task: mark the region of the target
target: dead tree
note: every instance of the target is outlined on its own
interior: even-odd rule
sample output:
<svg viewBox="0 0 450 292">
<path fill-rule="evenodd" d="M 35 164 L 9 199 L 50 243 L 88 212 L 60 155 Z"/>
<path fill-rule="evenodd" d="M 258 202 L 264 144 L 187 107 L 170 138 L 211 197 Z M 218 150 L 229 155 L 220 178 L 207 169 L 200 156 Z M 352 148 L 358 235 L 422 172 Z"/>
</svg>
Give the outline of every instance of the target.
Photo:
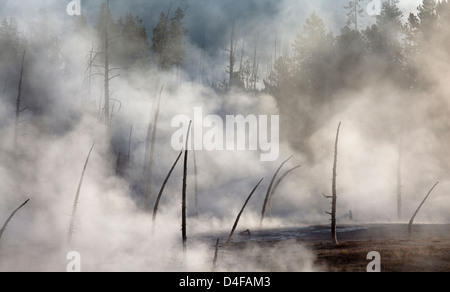
<svg viewBox="0 0 450 292">
<path fill-rule="evenodd" d="M 182 196 L 182 235 L 183 251 L 184 255 L 186 255 L 187 249 L 187 242 L 186 221 L 186 202 L 187 180 L 187 171 L 188 155 L 189 137 L 191 125 L 192 121 L 190 121 L 186 137 L 186 142 L 184 160 L 183 175 Z"/>
<path fill-rule="evenodd" d="M 248 197 L 244 204 L 235 221 L 229 236 L 226 242 L 227 245 L 231 240 L 234 232 L 239 222 L 241 216 L 246 206 L 254 193 L 263 180 L 264 179 L 261 179 L 252 191 Z"/>
<path fill-rule="evenodd" d="M 88 163 L 91 153 L 95 145 L 95 143 L 94 142 L 90 149 L 84 165 L 80 179 L 77 190 L 73 206 L 72 214 L 70 223 L 68 235 L 68 240 L 70 244 L 71 241 L 73 236 L 74 226 L 76 215 L 77 208 L 80 194 L 80 192 L 84 176 Z"/>
<path fill-rule="evenodd" d="M 213 261 L 213 271 L 215 271 L 217 264 L 218 255 L 219 245 L 219 237 L 216 242 L 215 249 L 215 251 Z"/>
<path fill-rule="evenodd" d="M 255 41 L 254 53 L 253 58 L 253 62 L 252 73 L 251 80 L 252 78 L 251 84 L 252 82 L 251 89 L 255 93 L 256 91 L 258 79 L 259 63 L 259 58 L 257 55 L 258 47 L 259 33 L 257 33 Z"/>
<path fill-rule="evenodd" d="M 153 228 L 156 222 L 156 219 L 159 203 L 166 185 L 172 173 L 183 153 L 183 151 L 181 151 L 174 163 L 168 174 L 165 179 L 162 185 L 157 198 L 154 206 L 152 220 L 153 226 Z"/>
<path fill-rule="evenodd" d="M 235 23 L 233 22 L 232 30 L 231 35 L 230 45 L 230 49 L 228 50 L 230 55 L 229 59 L 229 63 L 228 67 L 229 71 L 228 70 L 229 76 L 229 80 L 228 89 L 232 89 L 231 88 L 234 83 L 234 71 L 235 59 L 236 43 L 234 39 L 235 35 Z"/>
<path fill-rule="evenodd" d="M 129 166 L 130 163 L 131 151 L 132 135 L 133 129 L 133 125 L 131 125 L 130 128 L 129 140 L 128 147 L 127 162 Z"/>
<path fill-rule="evenodd" d="M 438 181 L 430 190 L 424 199 L 415 212 L 409 222 L 408 227 L 408 231 L 410 239 L 412 239 L 412 228 L 413 222 L 416 216 L 423 205 L 428 198 L 431 193 L 434 189 L 439 183 Z"/>
<path fill-rule="evenodd" d="M 103 46 L 103 50 L 104 62 L 103 66 L 96 66 L 104 68 L 104 74 L 98 73 L 104 76 L 104 117 L 105 131 L 108 140 L 110 136 L 110 81 L 117 77 L 121 74 L 117 74 L 111 77 L 110 76 L 111 72 L 121 68 L 110 68 L 110 50 L 109 50 L 112 38 L 110 36 L 110 17 L 109 0 L 107 0 L 106 7 L 106 27 L 104 33 L 103 43 L 104 42 Z"/>
<path fill-rule="evenodd" d="M 399 148 L 398 160 L 397 169 L 397 217 L 399 221 L 402 219 L 402 171 L 401 167 L 402 165 L 402 154 L 403 138 L 401 138 Z"/>
<path fill-rule="evenodd" d="M 270 217 L 273 197 L 276 191 L 281 183 L 287 176 L 288 175 L 295 170 L 301 167 L 301 164 L 290 169 L 283 174 L 277 181 L 274 185 L 272 189 L 269 197 L 268 208 L 268 213 Z"/>
<path fill-rule="evenodd" d="M 0 241 L 1 239 L 3 234 L 6 229 L 6 228 L 8 224 L 11 220 L 14 215 L 24 206 L 29 202 L 29 199 L 28 199 L 15 210 L 12 213 L 5 222 L 3 226 L 0 230 Z"/>
<path fill-rule="evenodd" d="M 119 152 L 117 157 L 116 164 L 115 172 L 116 176 L 118 175 L 120 170 L 120 166 L 121 152 Z"/>
<path fill-rule="evenodd" d="M 109 35 L 110 31 L 109 22 L 109 0 L 107 0 L 106 14 L 106 28 L 104 38 L 104 93 L 105 97 L 104 102 L 105 113 L 104 118 L 107 136 L 109 137 L 110 123 L 110 119 L 109 121 L 110 116 L 109 109 L 110 105 L 109 82 L 110 80 L 109 75 L 110 71 L 109 66 L 109 46 L 110 42 Z"/>
<path fill-rule="evenodd" d="M 163 84 L 160 90 L 154 118 L 153 125 L 151 133 L 151 138 L 149 148 L 149 153 L 147 173 L 146 187 L 146 191 L 145 208 L 150 210 L 150 205 L 152 186 L 152 175 L 154 160 L 154 154 L 158 122 L 160 111 L 161 97 L 164 89 L 164 85 Z M 149 133 L 148 131 L 147 137 L 147 141 L 149 140 L 148 137 Z M 150 130 L 150 125 L 149 128 Z"/>
<path fill-rule="evenodd" d="M 339 134 L 341 125 L 340 121 L 337 130 L 335 145 L 334 158 L 333 168 L 332 189 L 332 196 L 325 196 L 324 194 L 325 197 L 332 200 L 331 204 L 332 208 L 331 213 L 329 212 L 325 212 L 331 216 L 331 236 L 333 244 L 338 245 L 336 229 L 336 215 L 337 195 L 336 188 L 337 166 L 338 144 Z"/>
<path fill-rule="evenodd" d="M 26 109 L 26 108 L 21 109 L 22 86 L 22 85 L 24 70 L 24 64 L 25 60 L 26 50 L 24 50 L 21 68 L 19 81 L 18 88 L 18 95 L 16 101 L 15 119 L 14 134 L 14 145 L 15 149 L 17 149 L 18 143 L 18 137 L 19 123 L 20 113 Z"/>
<path fill-rule="evenodd" d="M 279 172 L 284 165 L 286 163 L 294 156 L 291 156 L 281 164 L 275 173 L 273 177 L 267 190 L 261 213 L 260 225 L 262 226 L 263 224 L 263 219 L 264 221 L 267 205 L 270 199 L 270 196 L 273 184 Z"/>
</svg>

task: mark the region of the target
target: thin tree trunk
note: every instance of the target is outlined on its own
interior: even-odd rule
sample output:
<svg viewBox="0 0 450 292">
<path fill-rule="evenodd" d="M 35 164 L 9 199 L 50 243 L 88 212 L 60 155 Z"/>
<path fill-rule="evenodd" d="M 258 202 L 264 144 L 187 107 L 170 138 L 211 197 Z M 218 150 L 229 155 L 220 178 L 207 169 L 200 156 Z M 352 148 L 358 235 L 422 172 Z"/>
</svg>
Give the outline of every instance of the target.
<svg viewBox="0 0 450 292">
<path fill-rule="evenodd" d="M 231 240 L 234 232 L 239 222 L 241 216 L 244 210 L 250 199 L 255 192 L 256 190 L 263 180 L 264 179 L 261 179 L 252 191 L 248 197 L 244 204 L 235 221 L 229 236 L 226 242 L 227 245 Z"/>
<path fill-rule="evenodd" d="M 419 206 L 410 220 L 408 226 L 408 231 L 410 239 L 412 239 L 412 228 L 413 222 L 416 216 L 423 205 L 428 198 L 431 193 L 434 189 L 439 183 L 438 181 L 430 190 L 422 202 Z"/>
<path fill-rule="evenodd" d="M 252 79 L 251 84 L 252 82 L 251 89 L 252 91 L 256 91 L 256 86 L 258 75 L 259 58 L 257 56 L 258 45 L 259 33 L 257 33 L 255 41 L 254 54 L 253 58 Z M 258 64 L 257 61 L 257 57 L 258 59 Z"/>
<path fill-rule="evenodd" d="M 262 226 L 263 224 L 263 219 L 264 221 L 267 205 L 269 201 L 272 188 L 274 182 L 279 172 L 285 163 L 286 163 L 294 156 L 291 156 L 281 164 L 275 173 L 273 177 L 267 190 L 261 213 L 260 225 Z"/>
<path fill-rule="evenodd" d="M 110 81 L 109 74 L 110 70 L 109 69 L 109 17 L 109 0 L 107 0 L 106 14 L 106 28 L 104 38 L 104 67 L 105 71 L 104 76 L 104 95 L 105 105 L 104 103 L 105 113 L 104 119 L 105 127 L 105 131 L 108 139 L 109 138 L 110 124 L 110 104 L 109 81 Z"/>
<path fill-rule="evenodd" d="M 219 237 L 216 242 L 215 249 L 215 251 L 213 261 L 213 271 L 215 271 L 217 264 L 218 255 L 219 245 Z"/>
<path fill-rule="evenodd" d="M 18 134 L 19 122 L 20 112 L 22 111 L 20 107 L 21 107 L 22 84 L 23 79 L 24 67 L 24 63 L 25 59 L 26 51 L 24 50 L 21 68 L 19 83 L 18 88 L 18 95 L 16 101 L 15 121 L 14 134 L 14 145 L 15 149 L 17 149 L 18 143 Z"/>
<path fill-rule="evenodd" d="M 235 23 L 233 22 L 232 30 L 231 35 L 230 48 L 229 52 L 230 52 L 229 66 L 228 64 L 229 70 L 229 90 L 232 87 L 234 78 L 234 74 L 235 54 L 235 42 L 234 38 L 235 30 Z"/>
<path fill-rule="evenodd" d="M 186 202 L 187 180 L 187 173 L 188 153 L 189 137 L 191 125 L 192 121 L 190 121 L 186 137 L 186 145 L 184 159 L 183 177 L 182 194 L 182 235 L 183 251 L 184 255 L 186 255 L 187 249 L 187 242 L 186 221 Z"/>
<path fill-rule="evenodd" d="M 19 210 L 25 205 L 29 202 L 29 199 L 28 199 L 15 210 L 12 213 L 5 222 L 3 226 L 0 230 L 0 241 L 1 239 L 3 234 L 6 229 L 7 226 L 10 221 L 13 217 L 18 211 Z"/>
<path fill-rule="evenodd" d="M 340 121 L 337 131 L 335 145 L 334 158 L 333 169 L 332 190 L 332 202 L 331 223 L 331 232 L 332 240 L 333 244 L 337 245 L 338 244 L 336 231 L 336 220 L 337 198 L 336 183 L 337 171 L 337 167 L 338 145 L 339 133 L 340 131 L 341 123 Z"/>
<path fill-rule="evenodd" d="M 120 166 L 121 152 L 119 152 L 118 155 L 116 162 L 116 165 L 115 174 L 118 175 L 120 170 Z"/>
<path fill-rule="evenodd" d="M 271 213 L 272 200 L 275 193 L 280 184 L 288 174 L 301 167 L 301 165 L 299 165 L 285 172 L 277 181 L 273 187 L 271 193 L 269 197 L 268 208 L 268 213 L 270 217 Z"/>
<path fill-rule="evenodd" d="M 127 162 L 129 164 L 130 164 L 131 152 L 131 145 L 132 139 L 133 125 L 131 125 L 130 130 L 129 140 L 128 147 Z"/>
<path fill-rule="evenodd" d="M 74 226 L 77 208 L 81 188 L 84 176 L 88 163 L 91 153 L 95 145 L 95 141 L 91 147 L 85 162 L 82 172 L 78 186 L 73 206 L 72 214 L 69 228 L 68 237 L 68 241 L 71 242 L 73 235 Z"/>
<path fill-rule="evenodd" d="M 160 106 L 162 93 L 164 89 L 164 84 L 163 84 L 160 90 L 153 124 L 151 138 L 149 153 L 149 159 L 147 172 L 146 189 L 146 194 L 145 207 L 148 211 L 150 209 L 150 205 L 152 186 L 152 175 L 154 159 L 154 150 L 156 141 L 156 137 L 158 122 L 160 111 Z"/>
<path fill-rule="evenodd" d="M 166 185 L 174 169 L 180 158 L 183 153 L 183 151 L 181 151 L 173 165 L 165 179 L 160 190 L 154 206 L 152 219 L 153 227 L 155 226 L 157 213 L 159 204 L 161 198 Z"/>
<path fill-rule="evenodd" d="M 402 219 L 402 168 L 401 170 L 402 162 L 402 151 L 403 139 L 401 138 L 399 149 L 398 161 L 397 170 L 397 217 L 399 221 Z"/>
</svg>

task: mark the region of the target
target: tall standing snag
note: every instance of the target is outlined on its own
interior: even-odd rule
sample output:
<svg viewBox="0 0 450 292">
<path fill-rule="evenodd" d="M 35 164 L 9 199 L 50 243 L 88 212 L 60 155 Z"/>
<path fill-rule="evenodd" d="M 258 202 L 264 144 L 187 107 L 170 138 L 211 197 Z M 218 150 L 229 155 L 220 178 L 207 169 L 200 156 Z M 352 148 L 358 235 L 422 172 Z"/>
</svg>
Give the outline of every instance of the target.
<svg viewBox="0 0 450 292">
<path fill-rule="evenodd" d="M 428 198 L 431 193 L 434 189 L 439 183 L 438 181 L 430 190 L 422 202 L 419 206 L 410 220 L 408 226 L 408 231 L 410 239 L 412 239 L 412 225 L 415 218 L 421 208 L 425 202 Z"/>
<path fill-rule="evenodd" d="M 259 185 L 260 185 L 264 178 L 262 179 L 261 179 L 252 191 L 245 202 L 243 206 L 236 219 L 226 243 L 227 244 L 231 241 L 233 234 L 237 226 L 241 216 L 244 210 L 250 199 L 255 192 Z"/>
<path fill-rule="evenodd" d="M 18 95 L 16 101 L 15 121 L 14 132 L 14 146 L 16 150 L 17 148 L 18 135 L 19 121 L 19 117 L 21 112 L 26 109 L 21 109 L 21 105 L 22 87 L 23 76 L 24 70 L 24 65 L 26 52 L 24 49 L 23 55 L 21 69 L 18 87 Z"/>
<path fill-rule="evenodd" d="M 95 142 L 91 147 L 85 162 L 83 170 L 81 175 L 76 194 L 73 206 L 72 214 L 69 228 L 68 237 L 68 241 L 71 242 L 73 235 L 74 226 L 76 214 L 77 207 L 80 194 L 80 192 L 84 176 L 87 166 L 91 153 L 95 145 Z"/>
<path fill-rule="evenodd" d="M 399 221 L 402 219 L 402 168 L 401 170 L 402 162 L 402 154 L 403 138 L 401 137 L 399 148 L 398 160 L 397 169 L 397 217 Z"/>
<path fill-rule="evenodd" d="M 334 158 L 333 168 L 332 189 L 332 196 L 324 196 L 327 198 L 332 199 L 332 208 L 331 213 L 329 212 L 325 212 L 331 216 L 331 235 L 333 244 L 337 245 L 338 244 L 336 231 L 336 215 L 337 195 L 336 188 L 337 166 L 338 144 L 341 123 L 340 121 L 337 130 L 335 145 Z"/>
<path fill-rule="evenodd" d="M 8 224 L 12 218 L 18 211 L 19 210 L 25 205 L 29 202 L 29 199 L 27 200 L 15 210 L 12 213 L 5 222 L 3 226 L 0 230 L 0 241 L 1 239 L 3 234 L 6 229 L 6 228 Z"/>
<path fill-rule="evenodd" d="M 182 235 L 183 251 L 185 255 L 187 251 L 187 242 L 186 221 L 186 200 L 187 178 L 187 169 L 188 155 L 189 137 L 191 125 L 192 121 L 190 121 L 186 137 L 186 145 L 184 159 L 183 177 L 182 196 Z"/>
</svg>

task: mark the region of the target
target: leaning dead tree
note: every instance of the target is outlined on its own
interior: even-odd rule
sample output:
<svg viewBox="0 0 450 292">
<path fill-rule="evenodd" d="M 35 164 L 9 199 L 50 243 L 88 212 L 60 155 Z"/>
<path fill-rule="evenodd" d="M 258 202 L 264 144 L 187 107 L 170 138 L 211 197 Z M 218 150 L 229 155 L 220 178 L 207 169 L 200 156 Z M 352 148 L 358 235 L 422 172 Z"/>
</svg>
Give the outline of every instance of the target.
<svg viewBox="0 0 450 292">
<path fill-rule="evenodd" d="M 6 228 L 8 224 L 16 213 L 24 206 L 29 202 L 29 199 L 28 199 L 15 210 L 12 213 L 5 222 L 3 226 L 0 230 L 0 241 L 1 239 L 3 234 L 6 229 Z"/>
<path fill-rule="evenodd" d="M 216 242 L 215 249 L 215 251 L 213 261 L 213 271 L 215 271 L 217 264 L 218 255 L 219 247 L 219 243 L 220 239 L 218 238 Z"/>
<path fill-rule="evenodd" d="M 161 198 L 166 185 L 171 175 L 177 164 L 183 153 L 183 151 L 181 151 L 170 170 L 163 183 L 160 190 L 155 203 L 153 211 L 152 222 L 153 226 L 153 228 L 156 222 L 156 218 L 158 210 L 159 204 Z"/>
<path fill-rule="evenodd" d="M 284 165 L 286 163 L 294 156 L 291 156 L 281 164 L 275 173 L 273 177 L 267 190 L 261 213 L 260 225 L 262 226 L 263 225 L 263 221 L 265 217 L 266 210 L 268 202 L 269 202 L 271 193 L 272 187 L 277 176 L 279 172 Z"/>
<path fill-rule="evenodd" d="M 186 202 L 187 180 L 187 169 L 188 155 L 189 137 L 191 125 L 192 121 L 190 121 L 187 132 L 186 138 L 186 142 L 184 160 L 183 175 L 182 196 L 182 239 L 184 256 L 186 254 L 187 250 L 187 242 L 186 221 Z"/>
<path fill-rule="evenodd" d="M 439 183 L 438 181 L 430 190 L 424 199 L 415 212 L 409 222 L 408 227 L 408 231 L 410 239 L 412 239 L 412 228 L 413 222 L 416 216 L 423 205 L 430 195 L 431 193 L 434 189 Z"/>
<path fill-rule="evenodd" d="M 271 191 L 268 204 L 268 209 L 267 211 L 269 216 L 271 216 L 272 201 L 275 193 L 282 181 L 292 172 L 301 167 L 301 164 L 290 169 L 283 174 L 277 181 L 274 185 Z"/>
<path fill-rule="evenodd" d="M 95 141 L 90 149 L 83 168 L 79 183 L 78 185 L 76 194 L 73 206 L 72 214 L 70 223 L 68 235 L 68 239 L 69 243 L 71 242 L 73 235 L 75 221 L 77 208 L 80 194 L 80 192 L 85 173 L 91 153 L 95 145 Z"/>
<path fill-rule="evenodd" d="M 333 244 L 337 245 L 338 244 L 336 231 L 336 215 L 337 195 L 336 188 L 337 166 L 338 144 L 339 134 L 341 125 L 340 121 L 337 130 L 336 138 L 335 143 L 334 159 L 333 168 L 332 189 L 332 196 L 325 196 L 324 194 L 325 197 L 332 200 L 331 204 L 332 208 L 331 213 L 329 212 L 325 212 L 331 216 L 331 235 Z"/>
<path fill-rule="evenodd" d="M 253 195 L 258 187 L 260 185 L 264 178 L 262 178 L 254 188 L 248 197 L 244 204 L 235 221 L 229 236 L 226 242 L 227 245 L 231 240 L 234 232 L 239 222 L 241 216 L 246 206 Z"/>
</svg>

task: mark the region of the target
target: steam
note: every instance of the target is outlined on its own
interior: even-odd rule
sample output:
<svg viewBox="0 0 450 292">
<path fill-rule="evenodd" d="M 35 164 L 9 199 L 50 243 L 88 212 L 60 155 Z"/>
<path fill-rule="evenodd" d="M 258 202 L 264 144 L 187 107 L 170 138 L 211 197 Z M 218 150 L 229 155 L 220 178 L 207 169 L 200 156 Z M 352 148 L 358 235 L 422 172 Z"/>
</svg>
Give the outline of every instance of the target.
<svg viewBox="0 0 450 292">
<path fill-rule="evenodd" d="M 19 147 L 13 147 L 13 116 L 19 68 L 0 68 L 0 79 L 8 75 L 7 90 L 0 103 L 0 173 L 2 188 L 0 195 L 0 222 L 17 206 L 30 197 L 29 202 L 8 226 L 2 237 L 0 252 L 0 271 L 64 271 L 67 264 L 66 254 L 73 249 L 81 253 L 82 271 L 210 271 L 212 263 L 215 241 L 192 239 L 196 234 L 221 232 L 227 233 L 257 178 L 266 177 L 241 216 L 238 229 L 258 229 L 261 209 L 270 180 L 280 163 L 294 154 L 285 169 L 303 165 L 279 185 L 271 209 L 272 216 L 264 219 L 266 228 L 328 223 L 329 202 L 321 196 L 330 192 L 335 126 L 342 120 L 338 174 L 338 218 L 351 210 L 358 222 L 393 222 L 396 218 L 396 168 L 400 136 L 405 143 L 403 171 L 404 214 L 412 214 L 432 182 L 439 180 L 441 185 L 415 220 L 441 223 L 450 221 L 449 200 L 444 191 L 450 187 L 448 151 L 449 134 L 447 116 L 448 98 L 433 98 L 448 95 L 449 70 L 441 65 L 442 48 L 431 51 L 427 70 L 437 86 L 404 102 L 406 94 L 385 80 L 368 80 L 363 90 L 340 92 L 319 111 L 311 123 L 300 124 L 301 114 L 315 109 L 310 105 L 292 109 L 295 117 L 288 127 L 281 123 L 278 161 L 261 161 L 259 151 L 197 151 L 199 202 L 200 218 L 194 218 L 194 174 L 191 168 L 188 174 L 188 257 L 183 258 L 181 242 L 181 168 L 177 166 L 168 182 L 158 208 L 158 219 L 153 233 L 151 214 L 143 209 L 145 141 L 149 122 L 153 120 L 159 88 L 164 84 L 155 150 L 153 189 L 158 191 L 179 152 L 170 145 L 175 131 L 171 124 L 174 117 L 181 115 L 194 118 L 196 108 L 202 107 L 203 115 L 215 115 L 225 120 L 226 115 L 280 115 L 280 106 L 287 106 L 267 93 L 255 95 L 234 90 L 221 96 L 210 87 L 198 83 L 192 72 L 198 72 L 198 57 L 201 53 L 200 31 L 191 32 L 194 37 L 188 40 L 186 65 L 179 75 L 158 73 L 153 70 L 128 69 L 110 83 L 115 101 L 111 125 L 111 143 L 107 143 L 99 117 L 102 78 L 93 78 L 89 94 L 85 77 L 87 55 L 93 44 L 89 36 L 74 35 L 72 31 L 73 19 L 66 15 L 64 2 L 54 1 L 4 1 L 0 5 L 1 17 L 16 17 L 28 45 L 23 103 L 29 109 L 21 115 Z M 257 5 L 261 11 L 248 16 L 248 21 L 236 19 L 240 34 L 238 42 L 248 53 L 254 45 L 254 37 L 245 38 L 247 32 L 257 29 L 260 35 L 268 35 L 266 43 L 260 42 L 261 60 L 271 61 L 274 42 L 278 40 L 278 57 L 292 43 L 309 13 L 314 9 L 324 17 L 330 30 L 341 26 L 341 21 L 322 5 L 306 1 L 285 0 L 275 4 L 271 0 Z M 217 271 L 235 271 L 234 261 L 247 257 L 238 271 L 258 271 L 260 261 L 273 263 L 261 270 L 294 271 L 322 270 L 314 265 L 314 255 L 296 242 L 286 241 L 274 245 L 269 253 L 257 247 L 247 247 L 238 253 L 227 249 L 220 250 Z M 213 25 L 207 30 L 208 49 L 205 59 L 205 75 L 216 83 L 226 77 L 226 51 L 230 31 Z M 84 177 L 71 244 L 67 240 L 73 203 L 87 151 L 95 143 Z M 222 12 L 223 3 L 207 1 L 209 17 L 216 19 L 236 11 Z M 153 18 L 141 16 L 150 28 L 167 1 L 155 1 L 152 12 Z M 130 10 L 130 1 L 110 1 L 115 15 Z M 285 137 L 295 137 L 312 152 L 303 151 Z M 414 9 L 420 1 L 401 1 L 401 9 Z M 118 152 L 123 154 L 119 164 L 119 175 L 114 174 Z M 90 3 L 81 12 L 86 13 L 101 3 Z M 302 129 L 312 129 L 309 136 L 301 137 Z M 133 130 L 130 150 L 128 142 L 130 125 Z M 261 24 L 270 21 L 275 26 L 269 29 Z M 196 27 L 191 18 L 186 26 Z M 87 16 L 95 19 L 96 10 Z M 299 259 L 291 262 L 292 255 Z"/>
</svg>

